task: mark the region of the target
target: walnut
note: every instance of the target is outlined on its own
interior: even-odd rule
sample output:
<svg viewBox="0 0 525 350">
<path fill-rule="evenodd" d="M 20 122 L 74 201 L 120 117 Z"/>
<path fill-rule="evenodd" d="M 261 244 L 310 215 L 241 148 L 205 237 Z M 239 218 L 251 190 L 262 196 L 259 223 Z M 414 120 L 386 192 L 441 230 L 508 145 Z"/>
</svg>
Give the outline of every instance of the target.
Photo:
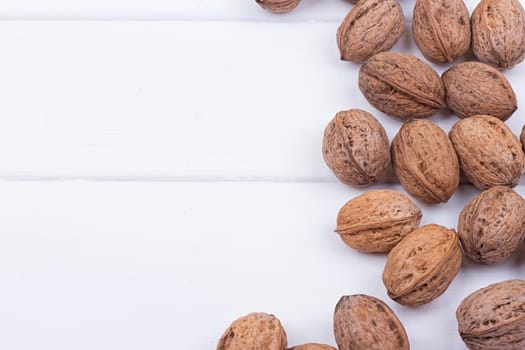
<svg viewBox="0 0 525 350">
<path fill-rule="evenodd" d="M 361 68 L 359 74 L 359 88 L 369 103 L 384 113 L 406 120 L 410 118 L 423 118 L 433 115 L 440 109 L 446 107 L 444 87 L 439 76 L 430 66 L 413 55 L 389 52 L 383 52 L 372 56 Z"/>
<path fill-rule="evenodd" d="M 521 350 L 525 349 L 525 280 L 515 279 L 492 284 L 471 294 L 462 301 L 456 312 L 459 333 L 465 343 L 470 350 Z"/>
<path fill-rule="evenodd" d="M 327 126 L 324 133 L 322 154 L 326 163 L 340 181 L 348 185 L 361 186 L 366 186 L 376 182 L 390 165 L 390 159 L 389 142 L 383 126 L 370 114 L 364 111 L 356 109 L 339 112 Z"/>
<path fill-rule="evenodd" d="M 525 11 L 519 0 L 481 0 L 473 12 L 471 21 L 472 29 L 472 49 L 474 54 L 480 61 L 494 66 L 500 68 L 509 68 L 523 61 L 525 57 Z"/>
<path fill-rule="evenodd" d="M 442 77 L 443 82 L 446 92 L 446 99 L 448 107 L 457 114 L 460 118 L 464 118 L 481 114 L 491 115 L 505 121 L 517 110 L 517 103 L 516 96 L 512 87 L 504 75 L 494 68 L 488 65 L 478 62 L 465 62 L 454 66 L 445 72 Z"/>
<path fill-rule="evenodd" d="M 255 0 L 257 4 L 258 4 L 263 8 L 271 12 L 279 14 L 285 13 L 289 12 L 299 5 L 300 0 Z"/>
<path fill-rule="evenodd" d="M 341 55 L 341 59 L 356 62 L 362 62 L 367 60 L 375 54 L 381 52 L 390 50 L 405 32 L 405 19 L 400 5 L 394 0 L 361 0 L 357 4 L 347 15 L 337 31 L 337 42 Z"/>
<path fill-rule="evenodd" d="M 382 301 L 374 297 L 361 294 L 356 295 L 344 296 L 339 300 L 335 309 L 334 318 L 334 331 L 335 337 L 339 350 L 368 350 L 372 349 L 391 350 L 409 350 L 409 341 L 405 330 L 402 324 L 392 310 Z"/>
<path fill-rule="evenodd" d="M 525 158 L 520 141 L 502 121 L 497 118 L 486 115 L 479 115 L 460 120 L 451 128 L 449 135 L 458 156 L 461 170 L 467 179 L 478 188 L 484 190 L 498 185 L 513 187 L 517 185 L 525 166 Z"/>
<path fill-rule="evenodd" d="M 470 48 L 471 34 L 469 15 L 468 10 L 462 0 L 417 0 L 414 9 L 412 24 L 413 37 L 416 44 L 420 50 L 427 59 L 436 63 L 444 63 L 451 62 L 463 54 Z"/>
<path fill-rule="evenodd" d="M 336 231 L 347 245 L 364 252 L 388 252 L 402 239 L 418 227 L 422 216 L 420 208 L 407 196 L 399 192 L 391 190 L 371 190 L 347 202 L 340 210 L 337 219 L 337 226 Z"/>
<path fill-rule="evenodd" d="M 216 350 L 244 350 L 248 349 L 255 350 L 285 350 L 287 346 L 287 336 L 280 322 L 275 316 L 264 313 L 252 313 L 234 321 L 221 337 L 218 343 Z"/>
<path fill-rule="evenodd" d="M 475 262 L 489 264 L 500 262 L 510 256 L 517 248 L 525 232 L 525 202 L 521 196 L 510 188 L 502 186 L 497 186 L 484 191 L 465 206 L 461 212 L 458 225 L 458 232 L 465 255 Z"/>
<path fill-rule="evenodd" d="M 415 197 L 426 203 L 434 203 L 447 202 L 456 190 L 459 184 L 459 162 L 453 147 L 445 132 L 436 125 L 427 120 L 413 120 L 404 123 L 392 142 L 392 159 L 395 172 L 400 182 L 407 191 Z"/>
<path fill-rule="evenodd" d="M 455 231 L 438 225 L 430 224 L 419 228 L 407 236 L 391 250 L 387 258 L 382 277 L 389 296 L 395 301 L 403 305 L 415 306 L 431 302 L 445 292 L 461 268 L 462 254 L 458 238 Z"/>
</svg>

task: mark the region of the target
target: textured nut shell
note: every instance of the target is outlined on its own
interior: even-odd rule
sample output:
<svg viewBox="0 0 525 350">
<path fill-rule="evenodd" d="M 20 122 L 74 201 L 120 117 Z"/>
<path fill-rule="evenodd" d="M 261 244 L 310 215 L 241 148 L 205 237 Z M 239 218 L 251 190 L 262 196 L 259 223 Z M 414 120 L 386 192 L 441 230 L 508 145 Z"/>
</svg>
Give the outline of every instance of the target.
<svg viewBox="0 0 525 350">
<path fill-rule="evenodd" d="M 387 258 L 382 277 L 389 296 L 399 304 L 416 306 L 430 302 L 443 294 L 459 271 L 461 266 L 462 256 L 458 238 L 455 231 L 438 225 L 431 224 L 421 227 L 407 236 L 397 245 L 392 249 Z"/>
<path fill-rule="evenodd" d="M 375 54 L 384 51 L 389 51 L 405 32 L 405 19 L 400 5 L 394 0 L 362 0 L 348 13 L 337 31 L 337 42 L 341 55 L 341 59 L 356 62 L 362 62 L 367 60 Z"/>
<path fill-rule="evenodd" d="M 451 129 L 449 135 L 459 159 L 461 169 L 466 178 L 478 188 L 484 190 L 498 185 L 514 187 L 518 183 L 525 165 L 525 159 L 521 145 L 518 139 L 502 121 L 491 116 L 483 115 L 478 115 L 458 121 Z"/>
<path fill-rule="evenodd" d="M 525 57 L 525 11 L 521 4 L 518 0 L 482 0 L 475 9 L 472 15 L 472 47 L 474 55 L 481 61 L 502 68 L 509 68 L 521 62 Z"/>
<path fill-rule="evenodd" d="M 285 13 L 289 12 L 299 5 L 300 0 L 255 0 L 261 7 L 271 12 L 280 14 L 281 13 Z"/>
<path fill-rule="evenodd" d="M 312 343 L 302 345 L 293 347 L 287 350 L 338 350 L 333 347 L 328 345 Z"/>
<path fill-rule="evenodd" d="M 465 255 L 472 260 L 480 263 L 489 264 L 500 262 L 510 256 L 517 248 L 525 232 L 525 202 L 522 197 L 510 188 L 502 186 L 497 186 L 483 192 L 466 205 L 461 212 L 458 225 L 458 233 Z"/>
<path fill-rule="evenodd" d="M 428 60 L 438 63 L 442 63 L 451 62 L 466 52 L 470 48 L 471 34 L 470 23 L 468 10 L 462 0 L 417 0 L 414 9 L 412 24 L 413 37 L 419 49 Z"/>
<path fill-rule="evenodd" d="M 512 87 L 503 74 L 496 69 L 488 65 L 478 62 L 465 62 L 454 66 L 445 72 L 442 77 L 446 92 L 446 100 L 449 108 L 462 118 L 470 117 L 474 115 L 485 114 L 494 116 L 502 120 L 507 120 L 514 112 L 517 108 L 516 96 Z"/>
<path fill-rule="evenodd" d="M 392 310 L 382 301 L 376 298 L 365 295 L 353 295 L 351 296 L 343 296 L 336 305 L 334 316 L 334 332 L 336 341 L 340 350 L 407 350 L 410 348 L 406 332 L 402 324 Z"/>
<path fill-rule="evenodd" d="M 369 59 L 361 68 L 359 74 L 359 88 L 370 104 L 384 113 L 398 117 L 404 120 L 410 118 L 422 118 L 435 114 L 437 110 L 446 106 L 444 98 L 445 94 L 443 85 L 438 75 L 430 66 L 414 56 L 407 54 L 388 52 L 382 52 Z"/>
<path fill-rule="evenodd" d="M 459 333 L 469 349 L 474 350 L 494 349 L 509 350 L 525 350 L 525 281 L 516 279 L 493 284 L 479 290 L 471 294 L 462 301 L 456 312 Z"/>
<path fill-rule="evenodd" d="M 217 350 L 284 350 L 287 346 L 287 339 L 286 334 L 280 322 L 275 316 L 264 313 L 252 313 L 234 321 L 224 333 L 218 343 Z"/>
<path fill-rule="evenodd" d="M 392 160 L 395 172 L 400 182 L 407 191 L 415 197 L 426 203 L 432 203 L 447 202 L 459 185 L 459 163 L 453 147 L 445 132 L 436 125 L 427 120 L 411 120 L 403 125 L 392 142 Z"/>
<path fill-rule="evenodd" d="M 420 208 L 407 196 L 399 192 L 391 190 L 371 190 L 347 202 L 340 210 L 337 219 L 337 226 L 336 231 L 347 245 L 355 249 L 365 252 L 388 252 L 403 238 L 418 227 L 422 216 Z"/>
<path fill-rule="evenodd" d="M 340 181 L 348 185 L 361 186 L 370 185 L 378 180 L 390 164 L 389 142 L 383 126 L 370 114 L 361 110 L 354 109 L 337 113 L 335 117 L 327 126 L 324 133 L 322 154 L 326 163 Z"/>
</svg>

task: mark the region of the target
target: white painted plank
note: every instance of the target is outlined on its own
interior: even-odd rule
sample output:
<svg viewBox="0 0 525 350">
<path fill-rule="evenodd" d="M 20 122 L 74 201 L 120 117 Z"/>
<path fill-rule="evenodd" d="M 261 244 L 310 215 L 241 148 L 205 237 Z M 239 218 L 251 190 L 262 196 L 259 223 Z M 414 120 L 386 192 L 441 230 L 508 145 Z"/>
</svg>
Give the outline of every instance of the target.
<svg viewBox="0 0 525 350">
<path fill-rule="evenodd" d="M 263 21 L 340 21 L 353 5 L 345 0 L 303 0 L 295 10 L 288 14 L 276 16 L 261 9 L 254 0 L 195 0 L 189 1 L 175 0 L 37 0 L 0 0 L 0 18 L 7 19 L 145 19 L 157 19 L 240 20 Z M 407 20 L 411 19 L 414 1 L 401 0 L 400 2 Z M 464 0 L 470 10 L 474 8 L 478 0 Z"/>
<path fill-rule="evenodd" d="M 213 349 L 220 335 L 232 320 L 251 311 L 272 312 L 279 316 L 287 330 L 290 345 L 311 341 L 334 343 L 332 332 L 332 312 L 338 299 L 342 294 L 367 293 L 385 300 L 405 323 L 413 349 L 465 349 L 456 332 L 455 309 L 466 294 L 488 283 L 514 277 L 523 278 L 524 249 L 505 263 L 488 267 L 467 263 L 446 293 L 431 304 L 420 308 L 407 308 L 396 304 L 387 297 L 380 278 L 385 256 L 359 254 L 346 247 L 333 232 L 336 214 L 340 206 L 358 192 L 339 184 L 205 183 L 195 184 L 165 183 L 11 182 L 0 181 L 0 229 L 0 349 L 64 349 L 185 349 L 206 350 Z M 423 223 L 435 222 L 455 228 L 459 210 L 476 192 L 467 186 L 453 197 L 448 206 L 424 206 Z M 525 187 L 518 190 L 525 196 Z"/>
<path fill-rule="evenodd" d="M 0 36 L 0 144 L 0 176 L 151 178 L 164 179 L 264 179 L 333 181 L 321 158 L 321 140 L 324 127 L 337 111 L 350 108 L 360 108 L 373 112 L 385 126 L 390 137 L 394 136 L 401 123 L 374 110 L 366 101 L 357 88 L 358 65 L 339 61 L 334 38 L 337 24 L 331 23 L 166 22 L 0 22 L 0 32 L 10 34 Z M 524 64 L 506 73 L 516 89 L 520 104 L 525 103 Z M 420 55 L 407 35 L 394 49 Z M 447 113 L 431 118 L 447 129 L 458 119 Z M 519 110 L 508 122 L 517 134 L 524 122 L 523 113 Z"/>
<path fill-rule="evenodd" d="M 24 19 L 118 19 L 189 20 L 244 20 L 267 21 L 302 21 L 306 20 L 325 21 L 341 20 L 353 5 L 345 0 L 319 1 L 304 0 L 292 13 L 277 16 L 261 9 L 254 0 L 195 0 L 191 1 L 175 0 L 135 0 L 131 1 L 111 0 L 78 1 L 58 0 L 48 0 L 44 1 L 32 0 L 23 0 L 15 2 L 4 0 L 0 2 L 1 17 L 7 19 L 11 18 Z"/>
</svg>

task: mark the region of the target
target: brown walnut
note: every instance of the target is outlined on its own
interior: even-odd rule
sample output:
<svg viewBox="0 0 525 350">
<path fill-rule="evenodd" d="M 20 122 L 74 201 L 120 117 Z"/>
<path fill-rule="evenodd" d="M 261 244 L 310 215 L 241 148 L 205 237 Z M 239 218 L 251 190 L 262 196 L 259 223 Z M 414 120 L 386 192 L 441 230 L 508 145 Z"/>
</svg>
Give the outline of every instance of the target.
<svg viewBox="0 0 525 350">
<path fill-rule="evenodd" d="M 495 186 L 481 193 L 463 208 L 459 217 L 458 232 L 465 255 L 475 262 L 486 264 L 497 263 L 509 257 L 517 248 L 525 232 L 525 202 L 521 196 L 510 188 L 502 186 Z"/>
<path fill-rule="evenodd" d="M 367 295 L 359 294 L 360 295 L 343 296 L 336 305 L 334 316 L 334 331 L 335 337 L 339 350 L 409 350 L 409 341 L 405 330 L 401 322 L 390 308 L 382 301 L 376 298 Z"/>
<path fill-rule="evenodd" d="M 446 92 L 446 99 L 448 107 L 457 114 L 460 118 L 464 118 L 481 114 L 491 115 L 505 121 L 514 113 L 517 108 L 517 103 L 516 96 L 512 87 L 503 74 L 496 69 L 486 64 L 478 62 L 466 62 L 455 65 L 445 72 L 442 77 L 443 82 Z"/>
<path fill-rule="evenodd" d="M 255 0 L 257 4 L 258 4 L 263 8 L 273 13 L 280 14 L 289 12 L 299 5 L 300 0 Z"/>
<path fill-rule="evenodd" d="M 285 350 L 287 346 L 287 336 L 280 322 L 275 316 L 264 313 L 252 313 L 234 321 L 221 337 L 218 343 L 216 350 Z"/>
<path fill-rule="evenodd" d="M 525 11 L 519 0 L 481 0 L 473 12 L 471 21 L 472 29 L 472 49 L 474 54 L 480 61 L 494 66 L 500 68 L 509 68 L 523 61 L 525 57 Z"/>
<path fill-rule="evenodd" d="M 468 10 L 462 0 L 417 0 L 415 4 L 413 15 L 412 24 L 413 37 L 416 44 L 425 57 L 429 60 L 440 64 L 454 61 L 457 58 L 462 55 L 470 48 L 471 34 L 469 15 Z"/>
<path fill-rule="evenodd" d="M 337 226 L 336 231 L 347 245 L 355 249 L 365 252 L 388 252 L 402 239 L 418 227 L 422 216 L 420 208 L 407 196 L 399 192 L 391 190 L 371 190 L 347 202 L 340 210 L 337 219 Z"/>
<path fill-rule="evenodd" d="M 405 19 L 400 5 L 394 0 L 361 0 L 352 9 L 344 19 L 337 32 L 337 42 L 340 52 L 342 60 L 361 62 L 368 60 L 372 56 L 377 53 L 390 50 L 405 32 Z"/>
<path fill-rule="evenodd" d="M 459 334 L 470 350 L 525 350 L 525 280 L 514 279 L 492 284 L 469 295 L 460 304 L 456 312 Z"/>
<path fill-rule="evenodd" d="M 440 109 L 446 107 L 444 87 L 439 76 L 429 65 L 412 55 L 390 52 L 382 52 L 371 57 L 361 68 L 359 74 L 359 88 L 370 104 L 386 114 L 405 120 L 411 118 L 423 118 L 434 114 Z"/>
<path fill-rule="evenodd" d="M 395 172 L 401 184 L 410 194 L 424 202 L 430 204 L 434 203 L 447 202 L 456 190 L 459 184 L 459 162 L 453 147 L 445 132 L 436 125 L 427 120 L 412 120 L 404 123 L 392 142 L 392 160 Z"/>
<path fill-rule="evenodd" d="M 338 112 L 327 126 L 324 133 L 322 151 L 325 162 L 340 181 L 348 185 L 361 186 L 366 186 L 378 181 L 390 164 L 389 142 L 383 126 L 369 113 L 356 109 Z"/>
<path fill-rule="evenodd" d="M 458 238 L 455 231 L 435 224 L 430 224 L 419 228 L 407 236 L 392 249 L 387 258 L 382 277 L 389 296 L 395 301 L 403 305 L 415 306 L 431 302 L 445 292 L 461 268 L 462 254 Z"/>
<path fill-rule="evenodd" d="M 525 158 L 520 141 L 502 121 L 497 118 L 486 115 L 479 115 L 460 120 L 451 128 L 449 135 L 459 159 L 461 169 L 466 178 L 478 188 L 484 190 L 498 185 L 512 187 L 517 186 L 525 166 Z"/>
</svg>

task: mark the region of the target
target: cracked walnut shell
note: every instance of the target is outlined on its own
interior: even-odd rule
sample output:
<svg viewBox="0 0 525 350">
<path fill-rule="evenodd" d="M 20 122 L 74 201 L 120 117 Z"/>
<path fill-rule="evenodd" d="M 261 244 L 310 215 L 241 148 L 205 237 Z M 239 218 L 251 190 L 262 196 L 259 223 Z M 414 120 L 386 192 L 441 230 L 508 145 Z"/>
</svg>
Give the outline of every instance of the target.
<svg viewBox="0 0 525 350">
<path fill-rule="evenodd" d="M 440 109 L 446 107 L 445 100 L 445 90 L 439 75 L 427 64 L 413 55 L 390 52 L 382 52 L 371 57 L 361 68 L 359 74 L 359 89 L 370 104 L 379 110 L 389 115 L 405 120 L 411 118 L 423 118 L 433 115 Z"/>
<path fill-rule="evenodd" d="M 334 334 L 339 350 L 409 350 L 410 346 L 406 332 L 402 324 L 390 307 L 379 299 L 367 295 L 360 294 L 356 295 L 346 296 L 341 297 L 335 308 L 334 319 Z"/>
<path fill-rule="evenodd" d="M 378 181 L 390 164 L 389 142 L 383 126 L 369 113 L 356 109 L 338 112 L 333 120 L 327 125 L 324 133 L 322 151 L 324 159 L 327 165 L 341 182 L 349 185 L 360 186 L 366 186 Z"/>
<path fill-rule="evenodd" d="M 455 65 L 441 75 L 446 92 L 446 100 L 449 108 L 457 114 L 460 118 L 464 118 L 479 114 L 491 115 L 505 121 L 514 113 L 517 108 L 517 103 L 516 96 L 512 87 L 504 75 L 496 69 L 486 64 L 478 62 L 466 62 Z"/>
<path fill-rule="evenodd" d="M 340 210 L 337 219 L 337 226 L 336 231 L 347 245 L 355 249 L 365 252 L 388 252 L 402 239 L 418 227 L 422 216 L 420 208 L 407 196 L 399 192 L 391 190 L 371 190 L 347 202 Z"/>
<path fill-rule="evenodd" d="M 459 162 L 453 147 L 445 132 L 436 125 L 427 120 L 412 120 L 404 123 L 392 142 L 392 160 L 395 172 L 400 182 L 407 192 L 424 202 L 430 204 L 434 203 L 447 202 L 459 185 Z"/>
<path fill-rule="evenodd" d="M 218 343 L 216 350 L 285 350 L 287 346 L 287 336 L 280 322 L 275 316 L 264 313 L 252 313 L 234 321 L 221 337 Z"/>
<path fill-rule="evenodd" d="M 424 56 L 429 60 L 440 64 L 454 61 L 457 58 L 462 55 L 470 48 L 471 34 L 469 15 L 468 10 L 462 0 L 417 0 L 414 8 L 412 24 L 413 37 L 416 44 Z"/>
<path fill-rule="evenodd" d="M 472 32 L 472 51 L 479 61 L 492 65 L 499 68 L 510 68 L 524 60 L 525 56 L 525 11 L 519 0 L 481 0 L 473 12 L 471 20 Z"/>
<path fill-rule="evenodd" d="M 458 156 L 462 172 L 473 185 L 482 190 L 499 185 L 512 187 L 516 186 L 519 181 L 525 166 L 525 158 L 520 141 L 504 123 L 497 118 L 486 115 L 477 115 L 459 121 L 451 128 L 449 135 Z"/>
<path fill-rule="evenodd" d="M 361 62 L 368 60 L 372 56 L 377 53 L 390 50 L 405 32 L 405 19 L 400 5 L 394 0 L 361 0 L 352 9 L 344 19 L 337 32 L 337 42 L 340 52 L 342 60 Z"/>
<path fill-rule="evenodd" d="M 415 306 L 428 303 L 443 294 L 460 270 L 462 259 L 462 254 L 458 238 L 455 231 L 435 224 L 430 224 L 419 228 L 407 236 L 393 248 L 389 254 L 383 271 L 382 278 L 389 296 L 395 301 L 403 305 Z"/>
<path fill-rule="evenodd" d="M 469 295 L 460 304 L 456 312 L 456 316 L 458 323 L 458 330 L 461 337 L 470 350 L 521 350 L 525 349 L 525 280 L 514 279 L 492 284 Z"/>
</svg>

